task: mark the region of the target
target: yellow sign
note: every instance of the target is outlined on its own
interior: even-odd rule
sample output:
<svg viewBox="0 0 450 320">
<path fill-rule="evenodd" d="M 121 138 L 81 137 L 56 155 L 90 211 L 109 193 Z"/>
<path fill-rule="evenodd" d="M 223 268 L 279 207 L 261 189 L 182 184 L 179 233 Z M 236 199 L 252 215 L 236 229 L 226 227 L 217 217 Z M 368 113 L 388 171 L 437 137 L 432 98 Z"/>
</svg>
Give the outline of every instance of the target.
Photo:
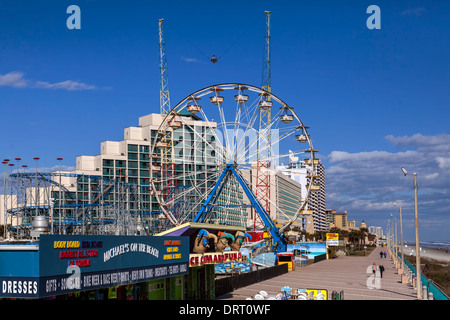
<svg viewBox="0 0 450 320">
<path fill-rule="evenodd" d="M 327 290 L 321 289 L 298 289 L 299 294 L 300 293 L 305 291 L 306 295 L 307 300 L 327 300 Z"/>
<path fill-rule="evenodd" d="M 337 233 L 327 233 L 326 235 L 326 239 L 329 240 L 339 240 L 339 234 Z"/>
</svg>

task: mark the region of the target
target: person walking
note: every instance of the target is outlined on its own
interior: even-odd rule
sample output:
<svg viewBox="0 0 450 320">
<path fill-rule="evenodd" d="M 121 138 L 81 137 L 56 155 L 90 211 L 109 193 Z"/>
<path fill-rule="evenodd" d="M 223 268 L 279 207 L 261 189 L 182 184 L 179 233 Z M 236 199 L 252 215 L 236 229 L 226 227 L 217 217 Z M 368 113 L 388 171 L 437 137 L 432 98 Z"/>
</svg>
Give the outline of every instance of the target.
<svg viewBox="0 0 450 320">
<path fill-rule="evenodd" d="M 380 258 L 383 258 L 383 253 L 384 252 L 380 251 Z"/>
<path fill-rule="evenodd" d="M 379 266 L 380 274 L 380 278 L 382 278 L 383 273 L 385 269 L 383 265 L 381 265 Z"/>
<path fill-rule="evenodd" d="M 374 277 L 375 277 L 377 269 L 377 267 L 375 263 L 375 261 L 372 266 L 372 269 Z"/>
<path fill-rule="evenodd" d="M 387 255 L 385 251 L 383 254 L 384 254 L 384 258 L 386 258 Z"/>
</svg>

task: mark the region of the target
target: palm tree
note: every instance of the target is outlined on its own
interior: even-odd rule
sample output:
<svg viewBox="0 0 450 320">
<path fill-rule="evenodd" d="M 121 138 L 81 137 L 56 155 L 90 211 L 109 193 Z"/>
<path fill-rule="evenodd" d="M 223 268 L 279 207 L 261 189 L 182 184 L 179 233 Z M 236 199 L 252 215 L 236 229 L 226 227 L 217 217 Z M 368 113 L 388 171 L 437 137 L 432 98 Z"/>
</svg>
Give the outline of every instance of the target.
<svg viewBox="0 0 450 320">
<path fill-rule="evenodd" d="M 344 240 L 347 238 L 348 240 L 349 236 L 349 231 L 347 230 L 340 230 L 339 236 L 341 240 L 341 237 L 343 241 Z"/>
<path fill-rule="evenodd" d="M 360 228 L 360 232 L 362 243 L 361 243 L 364 247 L 366 244 L 365 239 L 368 233 L 368 229 L 366 228 Z"/>
<path fill-rule="evenodd" d="M 340 232 L 342 231 L 340 228 L 336 227 L 332 227 L 331 229 L 330 227 L 329 233 L 338 233 L 340 236 Z"/>
<path fill-rule="evenodd" d="M 349 239 L 349 243 L 350 242 L 352 243 L 355 250 L 356 250 L 356 245 L 359 241 L 360 237 L 359 235 L 359 231 L 357 230 L 351 230 L 348 235 Z"/>
</svg>

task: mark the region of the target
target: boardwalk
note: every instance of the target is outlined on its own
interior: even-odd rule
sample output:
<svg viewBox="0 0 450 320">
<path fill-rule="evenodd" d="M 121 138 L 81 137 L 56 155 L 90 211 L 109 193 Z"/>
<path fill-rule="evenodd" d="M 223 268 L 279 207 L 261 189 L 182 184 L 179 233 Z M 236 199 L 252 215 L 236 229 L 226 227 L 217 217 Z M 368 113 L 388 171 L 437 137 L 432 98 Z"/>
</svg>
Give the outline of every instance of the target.
<svg viewBox="0 0 450 320">
<path fill-rule="evenodd" d="M 296 270 L 280 276 L 244 287 L 227 294 L 217 297 L 217 300 L 244 300 L 248 297 L 252 297 L 262 290 L 266 291 L 269 295 L 273 295 L 280 291 L 282 287 L 287 286 L 295 289 L 299 288 L 318 289 L 327 289 L 330 296 L 332 291 L 344 291 L 344 300 L 412 300 L 416 299 L 416 292 L 411 285 L 401 283 L 400 278 L 391 259 L 387 255 L 387 258 L 380 258 L 379 252 L 383 249 L 378 247 L 368 256 L 347 256 L 319 262 Z M 369 289 L 367 286 L 367 280 L 370 274 L 366 273 L 368 267 L 372 265 L 374 262 L 378 265 L 382 264 L 385 268 L 380 284 L 379 289 Z"/>
</svg>

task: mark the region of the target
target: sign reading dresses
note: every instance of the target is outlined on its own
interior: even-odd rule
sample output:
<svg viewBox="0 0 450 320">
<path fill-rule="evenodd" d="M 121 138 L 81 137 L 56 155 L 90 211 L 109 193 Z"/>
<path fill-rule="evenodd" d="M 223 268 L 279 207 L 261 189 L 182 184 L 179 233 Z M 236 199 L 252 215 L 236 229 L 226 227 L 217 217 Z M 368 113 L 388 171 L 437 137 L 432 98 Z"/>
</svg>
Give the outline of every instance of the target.
<svg viewBox="0 0 450 320">
<path fill-rule="evenodd" d="M 73 292 L 98 289 L 135 283 L 187 274 L 189 265 L 189 238 L 185 237 L 116 236 L 49 235 L 40 235 L 38 255 L 34 255 L 38 269 L 29 270 L 29 274 L 23 274 L 26 269 L 22 272 L 22 277 L 8 277 L 0 273 L 0 281 L 7 284 L 2 289 L 0 296 L 5 297 L 28 297 L 37 298 L 58 295 Z M 26 291 L 14 289 L 14 282 L 26 284 Z M 30 280 L 33 285 L 29 288 Z M 7 289 L 9 282 L 11 289 Z M 29 295 L 31 291 L 33 295 Z"/>
</svg>

